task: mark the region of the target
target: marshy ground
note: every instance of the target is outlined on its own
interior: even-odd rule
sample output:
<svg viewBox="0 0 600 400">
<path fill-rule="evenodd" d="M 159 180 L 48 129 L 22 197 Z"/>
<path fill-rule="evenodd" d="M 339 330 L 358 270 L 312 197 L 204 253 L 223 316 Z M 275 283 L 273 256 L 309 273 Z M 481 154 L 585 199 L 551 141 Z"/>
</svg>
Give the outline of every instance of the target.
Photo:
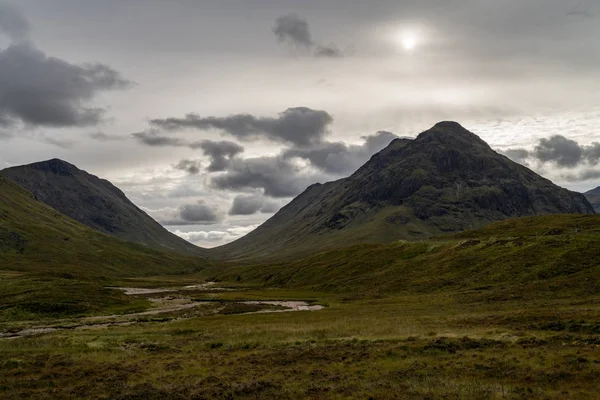
<svg viewBox="0 0 600 400">
<path fill-rule="evenodd" d="M 258 313 L 276 313 L 296 311 L 320 311 L 323 306 L 300 300 L 245 300 L 222 296 L 231 292 L 243 292 L 243 289 L 223 288 L 214 286 L 216 282 L 205 282 L 191 285 L 156 288 L 130 287 L 109 287 L 109 289 L 121 291 L 137 300 L 140 307 L 145 308 L 144 302 L 148 307 L 142 311 L 131 309 L 126 313 L 63 319 L 57 318 L 46 321 L 38 321 L 34 320 L 14 322 L 0 331 L 0 339 L 10 339 L 45 334 L 62 330 L 95 330 L 118 326 L 130 326 L 134 324 L 157 322 L 177 321 L 201 316 Z"/>
<path fill-rule="evenodd" d="M 139 301 L 140 311 L 124 315 L 87 317 L 68 320 L 44 321 L 43 326 L 57 329 L 0 341 L 0 397 L 8 399 L 86 398 L 99 399 L 325 398 L 428 399 L 597 399 L 600 392 L 600 297 L 531 300 L 473 301 L 449 293 L 413 296 L 381 296 L 370 298 L 292 290 L 218 286 L 187 287 L 189 282 L 174 286 L 157 278 L 147 289 L 131 292 Z M 1 324 L 4 333 L 35 327 L 36 321 Z M 324 306 L 318 311 L 280 312 L 292 304 Z M 157 306 L 156 298 L 170 299 Z M 178 304 L 197 304 L 183 309 Z M 160 287 L 170 287 L 169 291 L 156 291 Z"/>
</svg>

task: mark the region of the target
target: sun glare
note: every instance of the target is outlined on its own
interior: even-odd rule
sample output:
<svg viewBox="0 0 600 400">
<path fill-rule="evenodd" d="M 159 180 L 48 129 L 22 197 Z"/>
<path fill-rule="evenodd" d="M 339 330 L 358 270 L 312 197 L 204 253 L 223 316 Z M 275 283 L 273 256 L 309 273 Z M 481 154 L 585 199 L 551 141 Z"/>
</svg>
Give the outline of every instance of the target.
<svg viewBox="0 0 600 400">
<path fill-rule="evenodd" d="M 405 50 L 412 50 L 416 47 L 417 43 L 417 40 L 415 36 L 411 34 L 403 34 L 401 37 L 401 43 Z"/>
</svg>

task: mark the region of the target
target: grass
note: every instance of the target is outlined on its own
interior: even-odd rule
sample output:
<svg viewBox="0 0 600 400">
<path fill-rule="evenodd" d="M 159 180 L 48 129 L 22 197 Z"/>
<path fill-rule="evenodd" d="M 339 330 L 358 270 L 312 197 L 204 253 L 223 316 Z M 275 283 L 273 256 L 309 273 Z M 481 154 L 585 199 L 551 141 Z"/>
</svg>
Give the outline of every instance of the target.
<svg viewBox="0 0 600 400">
<path fill-rule="evenodd" d="M 493 301 L 513 299 L 527 300 L 539 296 L 583 297 L 600 292 L 600 216 L 560 216 L 520 219 L 494 224 L 482 230 L 464 233 L 456 237 L 420 242 L 398 242 L 390 244 L 365 244 L 320 253 L 304 259 L 223 267 L 206 271 L 214 279 L 251 284 L 339 293 L 355 297 L 370 297 L 401 293 L 432 293 L 447 291 L 457 292 L 466 301 Z"/>
<path fill-rule="evenodd" d="M 0 339 L 0 399 L 88 398 L 93 399 L 200 399 L 204 398 L 359 399 L 596 399 L 600 389 L 600 216 L 551 216 L 505 221 L 480 230 L 422 242 L 398 242 L 390 244 L 364 244 L 283 261 L 211 265 L 207 262 L 149 250 L 91 231 L 36 202 L 0 179 L 0 246 L 0 330 L 10 332 L 40 325 L 64 329 L 50 333 L 14 339 Z M 76 329 L 83 315 L 124 314 L 146 310 L 149 296 L 130 297 L 104 286 L 152 287 L 181 287 L 209 280 L 230 291 L 185 291 L 189 297 L 207 306 L 132 319 L 132 325 Z M 244 300 L 300 300 L 327 306 L 322 311 L 263 314 L 246 314 L 266 307 L 235 303 Z"/>
<path fill-rule="evenodd" d="M 599 308 L 563 300 L 552 301 L 548 304 L 520 304 L 516 302 L 465 305 L 454 301 L 452 297 L 431 295 L 350 301 L 339 299 L 322 311 L 275 314 L 217 315 L 167 323 L 141 324 L 98 331 L 68 331 L 37 337 L 0 341 L 0 397 L 8 399 L 27 398 L 157 399 L 218 398 L 377 398 L 428 399 L 449 398 L 478 399 L 510 398 L 557 399 L 571 398 L 593 399 L 600 389 L 600 336 L 587 332 L 574 332 L 567 327 L 543 328 L 554 321 L 573 320 L 596 325 L 600 319 Z"/>
</svg>

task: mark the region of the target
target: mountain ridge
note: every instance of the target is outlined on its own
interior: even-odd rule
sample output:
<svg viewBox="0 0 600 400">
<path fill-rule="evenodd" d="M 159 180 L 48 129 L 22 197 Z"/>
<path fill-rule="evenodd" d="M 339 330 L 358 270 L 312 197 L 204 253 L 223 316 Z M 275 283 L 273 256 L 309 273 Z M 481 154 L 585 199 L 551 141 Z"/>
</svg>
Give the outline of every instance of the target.
<svg viewBox="0 0 600 400">
<path fill-rule="evenodd" d="M 39 200 L 62 213 L 98 231 L 153 248 L 179 252 L 185 254 L 203 256 L 205 251 L 168 231 L 146 213 L 130 201 L 122 191 L 107 180 L 88 173 L 72 164 L 56 158 L 48 160 L 4 169 L 0 173 L 30 192 Z"/>
<path fill-rule="evenodd" d="M 566 213 L 591 214 L 595 211 L 583 195 L 560 188 L 547 179 L 497 153 L 478 136 L 452 121 L 443 121 L 412 139 L 396 139 L 348 178 L 310 186 L 276 214 L 253 232 L 231 243 L 211 250 L 216 257 L 237 258 L 269 256 L 290 252 L 290 248 L 307 251 L 325 249 L 366 242 L 388 242 L 398 240 L 416 240 L 481 227 L 491 222 L 513 217 Z"/>
</svg>

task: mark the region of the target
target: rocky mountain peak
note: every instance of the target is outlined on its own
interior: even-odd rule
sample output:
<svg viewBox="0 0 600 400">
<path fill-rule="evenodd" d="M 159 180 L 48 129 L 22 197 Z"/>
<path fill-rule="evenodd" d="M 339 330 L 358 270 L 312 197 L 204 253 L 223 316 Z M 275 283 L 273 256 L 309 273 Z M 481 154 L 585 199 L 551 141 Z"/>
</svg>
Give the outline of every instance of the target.
<svg viewBox="0 0 600 400">
<path fill-rule="evenodd" d="M 60 175 L 72 175 L 78 172 L 79 170 L 77 167 L 63 160 L 56 158 L 48 160 L 31 164 L 30 165 L 31 168 L 36 170 L 45 171 Z"/>
</svg>

